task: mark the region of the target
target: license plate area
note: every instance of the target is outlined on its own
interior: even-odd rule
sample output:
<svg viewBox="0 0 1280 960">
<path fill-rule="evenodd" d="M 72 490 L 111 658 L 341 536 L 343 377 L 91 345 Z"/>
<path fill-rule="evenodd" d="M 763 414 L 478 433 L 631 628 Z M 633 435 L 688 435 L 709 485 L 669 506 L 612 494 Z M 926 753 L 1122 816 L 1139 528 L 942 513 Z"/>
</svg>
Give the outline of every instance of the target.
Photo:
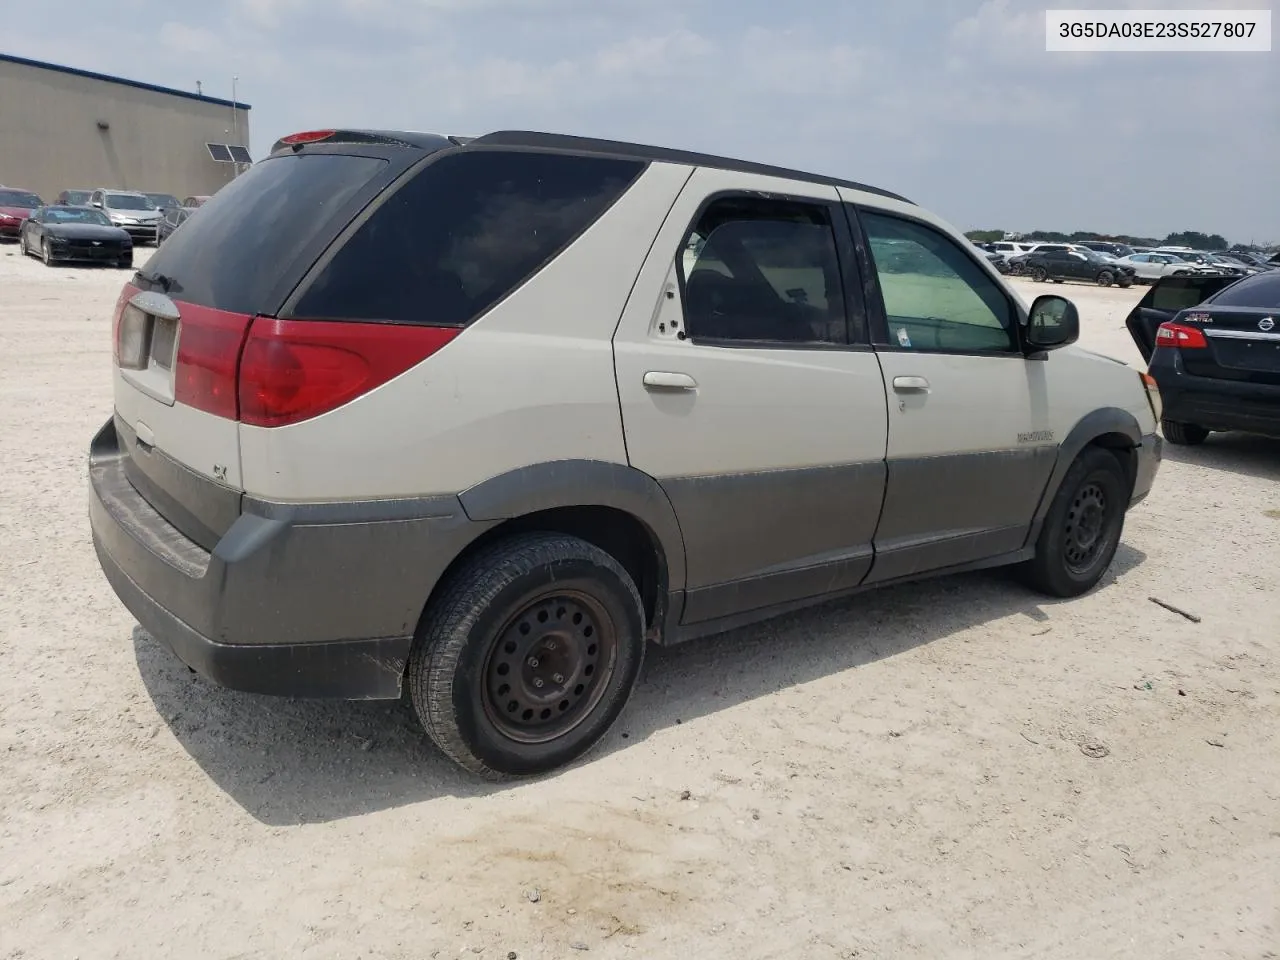
<svg viewBox="0 0 1280 960">
<path fill-rule="evenodd" d="M 174 371 L 180 321 L 177 316 L 164 316 L 149 312 L 135 302 L 131 302 L 124 309 L 118 329 L 118 362 L 123 377 L 136 389 L 165 404 L 172 405 L 174 401 Z"/>
<path fill-rule="evenodd" d="M 1211 334 L 1210 339 L 1215 359 L 1221 366 L 1234 369 L 1264 373 L 1280 373 L 1280 338 L 1235 336 L 1229 338 L 1224 336 Z"/>
</svg>

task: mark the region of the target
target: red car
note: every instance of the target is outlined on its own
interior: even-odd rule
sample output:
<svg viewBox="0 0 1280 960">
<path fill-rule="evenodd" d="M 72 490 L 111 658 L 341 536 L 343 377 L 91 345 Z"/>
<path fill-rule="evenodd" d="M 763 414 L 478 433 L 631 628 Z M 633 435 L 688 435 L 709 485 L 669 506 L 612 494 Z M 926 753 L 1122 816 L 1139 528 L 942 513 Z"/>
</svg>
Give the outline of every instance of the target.
<svg viewBox="0 0 1280 960">
<path fill-rule="evenodd" d="M 20 189 L 0 188 L 0 237 L 18 239 L 22 225 L 35 209 L 43 205 L 43 201 L 35 194 Z"/>
</svg>

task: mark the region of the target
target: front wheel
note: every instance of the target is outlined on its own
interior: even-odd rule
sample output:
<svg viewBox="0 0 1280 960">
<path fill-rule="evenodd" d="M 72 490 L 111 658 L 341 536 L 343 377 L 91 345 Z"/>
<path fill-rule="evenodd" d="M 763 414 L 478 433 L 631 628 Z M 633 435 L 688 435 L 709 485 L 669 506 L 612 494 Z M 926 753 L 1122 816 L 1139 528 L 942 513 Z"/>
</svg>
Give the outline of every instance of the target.
<svg viewBox="0 0 1280 960">
<path fill-rule="evenodd" d="M 559 534 L 528 534 L 501 541 L 480 552 L 453 575 L 430 604 L 410 657 L 406 680 L 416 712 L 431 739 L 448 756 L 469 771 L 492 780 L 543 773 L 573 761 L 596 743 L 619 716 L 638 678 L 644 654 L 644 614 L 639 592 L 626 570 L 610 554 L 578 538 Z"/>
<path fill-rule="evenodd" d="M 1107 449 L 1091 446 L 1085 449 L 1068 470 L 1051 504 L 1036 544 L 1035 556 L 1021 568 L 1025 580 L 1034 588 L 1048 595 L 1067 598 L 1084 594 L 1096 585 L 1111 563 L 1120 540 L 1130 487 L 1118 458 Z"/>
<path fill-rule="evenodd" d="M 46 237 L 41 244 L 41 259 L 46 266 L 51 266 L 53 263 L 53 258 L 51 250 L 51 246 L 49 241 Z"/>
<path fill-rule="evenodd" d="M 1112 285 L 1115 279 L 1113 274 L 1109 271 L 1103 270 L 1096 276 L 1096 283 L 1100 286 L 1106 287 Z"/>
<path fill-rule="evenodd" d="M 1126 289 L 1132 286 L 1134 282 L 1134 278 L 1127 275 L 1121 275 L 1117 282 L 1118 286 Z"/>
<path fill-rule="evenodd" d="M 1202 444 L 1207 438 L 1210 432 L 1209 430 L 1197 425 L 1166 420 L 1161 420 L 1161 428 L 1164 436 L 1171 444 L 1192 446 Z"/>
</svg>

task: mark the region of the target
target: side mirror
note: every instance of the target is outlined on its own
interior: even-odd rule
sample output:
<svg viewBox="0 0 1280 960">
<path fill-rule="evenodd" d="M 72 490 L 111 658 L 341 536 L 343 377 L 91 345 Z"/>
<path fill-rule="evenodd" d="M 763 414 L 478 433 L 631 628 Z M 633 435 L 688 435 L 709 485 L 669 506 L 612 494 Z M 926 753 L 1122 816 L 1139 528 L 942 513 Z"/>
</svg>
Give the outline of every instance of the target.
<svg viewBox="0 0 1280 960">
<path fill-rule="evenodd" d="M 1036 298 L 1031 307 L 1026 332 L 1027 346 L 1040 350 L 1050 350 L 1076 342 L 1079 335 L 1079 317 L 1075 305 L 1064 297 L 1053 295 L 1044 295 Z"/>
</svg>

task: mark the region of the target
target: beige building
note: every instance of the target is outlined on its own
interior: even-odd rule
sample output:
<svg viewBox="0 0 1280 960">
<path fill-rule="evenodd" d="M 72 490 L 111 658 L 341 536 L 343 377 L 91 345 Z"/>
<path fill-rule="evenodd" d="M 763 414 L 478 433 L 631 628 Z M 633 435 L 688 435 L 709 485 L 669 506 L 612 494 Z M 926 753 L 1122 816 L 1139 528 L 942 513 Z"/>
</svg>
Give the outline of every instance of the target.
<svg viewBox="0 0 1280 960">
<path fill-rule="evenodd" d="M 172 193 L 178 197 L 212 194 L 246 167 L 229 160 L 231 155 L 247 157 L 249 105 L 56 65 L 0 54 L 0 184 L 30 190 L 52 203 L 62 190 L 100 187 Z"/>
</svg>

